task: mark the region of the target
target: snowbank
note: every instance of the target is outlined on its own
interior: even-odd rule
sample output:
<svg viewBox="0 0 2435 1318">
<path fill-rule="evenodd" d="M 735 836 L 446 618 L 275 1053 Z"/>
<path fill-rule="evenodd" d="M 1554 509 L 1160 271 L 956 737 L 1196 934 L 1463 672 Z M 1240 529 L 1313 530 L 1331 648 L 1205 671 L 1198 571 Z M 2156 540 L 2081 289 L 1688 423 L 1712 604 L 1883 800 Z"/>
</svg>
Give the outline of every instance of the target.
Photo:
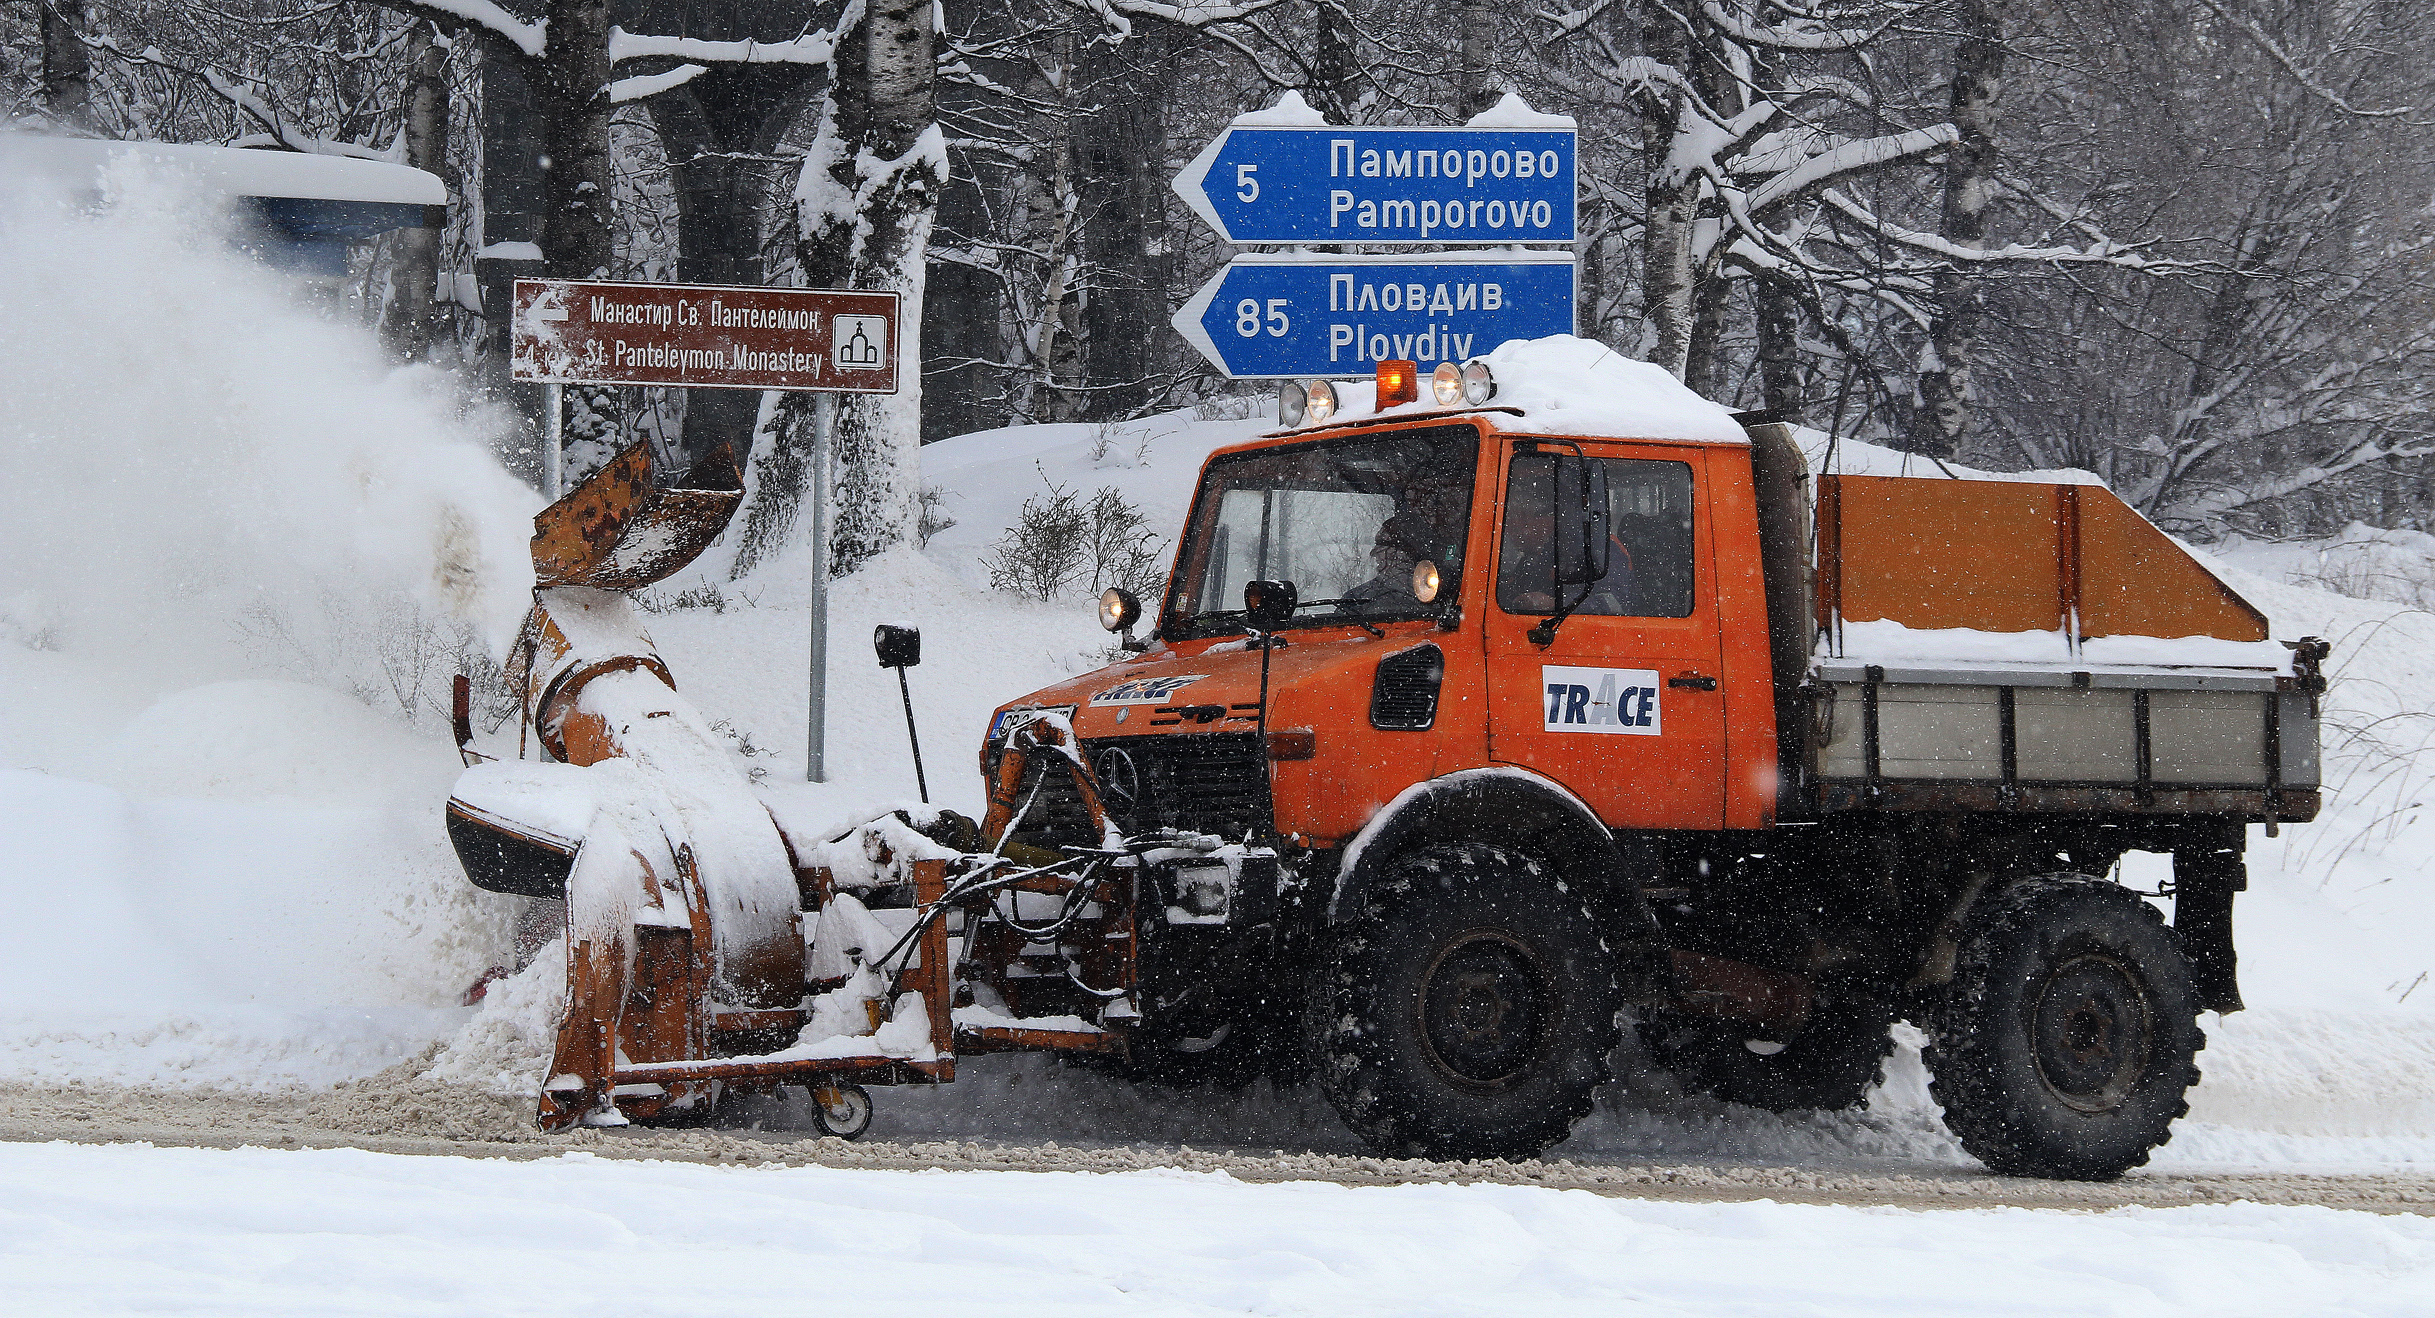
<svg viewBox="0 0 2435 1318">
<path fill-rule="evenodd" d="M 12 1228 L 3 1269 L 16 1303 L 41 1314 L 234 1311 L 254 1315 L 395 1312 L 760 1311 L 780 1296 L 825 1310 L 1059 1315 L 1111 1313 L 1328 1315 L 1484 1314 L 1865 1315 L 2423 1313 L 2435 1289 L 2435 1220 L 2245 1204 L 2085 1213 L 2012 1209 L 1932 1212 L 1748 1203 L 1662 1202 L 1520 1186 L 1247 1184 L 1216 1173 L 897 1172 L 610 1161 L 584 1153 L 527 1162 L 328 1151 L 208 1150 L 54 1144 L 0 1147 L 0 1186 Z"/>
</svg>

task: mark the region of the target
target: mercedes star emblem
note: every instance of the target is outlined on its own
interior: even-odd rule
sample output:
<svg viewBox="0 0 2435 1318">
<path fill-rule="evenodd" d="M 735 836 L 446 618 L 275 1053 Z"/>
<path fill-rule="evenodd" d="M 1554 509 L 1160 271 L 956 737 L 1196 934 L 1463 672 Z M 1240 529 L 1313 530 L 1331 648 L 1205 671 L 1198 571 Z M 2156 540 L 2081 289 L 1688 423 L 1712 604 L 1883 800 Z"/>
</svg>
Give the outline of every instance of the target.
<svg viewBox="0 0 2435 1318">
<path fill-rule="evenodd" d="M 1104 804 L 1111 814 L 1128 821 L 1142 803 L 1142 783 L 1139 768 L 1128 752 L 1121 748 L 1108 748 L 1098 753 L 1093 759 Z"/>
</svg>

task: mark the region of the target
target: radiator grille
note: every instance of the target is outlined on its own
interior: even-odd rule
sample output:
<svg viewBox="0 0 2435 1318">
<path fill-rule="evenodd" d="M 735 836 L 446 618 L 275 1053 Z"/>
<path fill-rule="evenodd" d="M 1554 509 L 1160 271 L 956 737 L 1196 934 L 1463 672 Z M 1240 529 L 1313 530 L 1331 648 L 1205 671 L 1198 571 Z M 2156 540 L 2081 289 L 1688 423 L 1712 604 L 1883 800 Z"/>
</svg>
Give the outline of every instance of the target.
<svg viewBox="0 0 2435 1318">
<path fill-rule="evenodd" d="M 1254 733 L 1176 733 L 1172 734 L 1086 740 L 1083 745 L 1119 826 L 1131 832 L 1170 827 L 1210 833 L 1234 840 L 1247 835 L 1264 836 L 1271 831 L 1270 799 L 1265 765 Z M 1048 760 L 1049 769 L 1017 833 L 1019 839 L 1040 845 L 1093 843 L 1070 776 L 1056 760 Z"/>
</svg>

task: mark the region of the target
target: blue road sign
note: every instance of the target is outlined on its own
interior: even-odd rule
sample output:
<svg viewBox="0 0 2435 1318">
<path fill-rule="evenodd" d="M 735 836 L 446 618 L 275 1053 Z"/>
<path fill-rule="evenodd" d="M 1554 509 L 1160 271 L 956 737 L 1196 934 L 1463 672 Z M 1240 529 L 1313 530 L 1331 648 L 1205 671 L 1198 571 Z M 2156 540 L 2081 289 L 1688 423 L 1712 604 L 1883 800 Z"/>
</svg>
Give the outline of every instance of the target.
<svg viewBox="0 0 2435 1318">
<path fill-rule="evenodd" d="M 1484 355 L 1505 341 L 1573 333 L 1576 276 L 1570 253 L 1507 252 L 1322 259 L 1249 256 L 1236 258 L 1178 311 L 1171 322 L 1207 359 L 1232 378 L 1348 377 L 1372 374 L 1380 359 L 1410 359 L 1423 365 Z"/>
<path fill-rule="evenodd" d="M 1569 243 L 1575 241 L 1575 132 L 1568 128 L 1409 128 L 1237 126 L 1230 126 L 1179 174 L 1172 185 L 1183 200 L 1229 242 L 1241 244 Z"/>
</svg>

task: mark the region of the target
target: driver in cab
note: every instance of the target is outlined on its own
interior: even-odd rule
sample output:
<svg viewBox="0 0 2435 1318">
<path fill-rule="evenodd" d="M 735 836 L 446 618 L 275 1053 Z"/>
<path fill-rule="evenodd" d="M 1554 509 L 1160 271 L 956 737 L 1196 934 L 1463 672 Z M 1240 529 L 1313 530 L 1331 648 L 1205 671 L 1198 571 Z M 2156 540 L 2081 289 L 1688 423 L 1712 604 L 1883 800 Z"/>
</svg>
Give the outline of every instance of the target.
<svg viewBox="0 0 2435 1318">
<path fill-rule="evenodd" d="M 1415 509 L 1401 509 L 1384 520 L 1378 528 L 1371 553 L 1374 576 L 1346 590 L 1344 600 L 1361 605 L 1364 612 L 1394 612 L 1419 609 L 1431 601 L 1422 600 L 1415 592 L 1417 568 L 1428 558 L 1432 536 L 1429 521 Z"/>
</svg>

